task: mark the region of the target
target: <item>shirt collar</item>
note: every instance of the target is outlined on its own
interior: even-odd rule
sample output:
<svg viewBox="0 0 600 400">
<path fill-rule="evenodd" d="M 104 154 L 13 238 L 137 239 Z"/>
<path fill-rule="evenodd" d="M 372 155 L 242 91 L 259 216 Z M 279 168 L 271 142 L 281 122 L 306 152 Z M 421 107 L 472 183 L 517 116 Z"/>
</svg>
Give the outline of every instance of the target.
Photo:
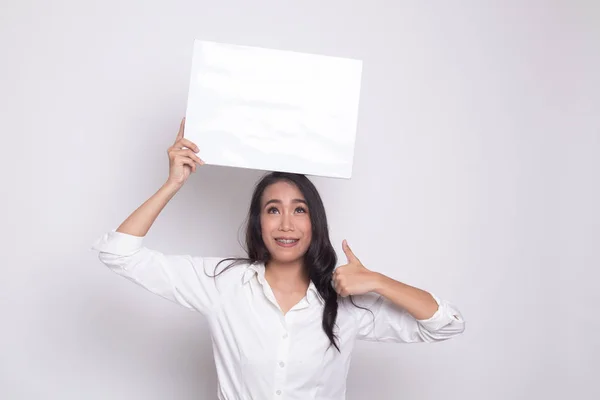
<svg viewBox="0 0 600 400">
<path fill-rule="evenodd" d="M 248 283 L 252 278 L 256 276 L 258 281 L 262 285 L 266 285 L 265 270 L 265 264 L 262 262 L 256 262 L 249 265 L 247 269 L 244 273 L 242 278 L 243 284 Z M 322 304 L 326 303 L 321 296 L 313 282 L 311 281 L 308 288 L 306 296 L 307 301 L 309 304 L 316 300 Z"/>
<path fill-rule="evenodd" d="M 256 275 L 259 281 L 259 282 L 263 283 L 265 278 L 264 277 L 264 263 L 260 262 L 256 262 L 249 265 L 246 271 L 244 272 L 242 280 L 244 285 L 249 281 Z"/>
<path fill-rule="evenodd" d="M 323 298 L 321 296 L 313 282 L 311 281 L 308 288 L 307 295 L 306 297 L 309 304 L 316 299 L 316 300 L 322 304 L 326 303 L 325 302 Z"/>
</svg>

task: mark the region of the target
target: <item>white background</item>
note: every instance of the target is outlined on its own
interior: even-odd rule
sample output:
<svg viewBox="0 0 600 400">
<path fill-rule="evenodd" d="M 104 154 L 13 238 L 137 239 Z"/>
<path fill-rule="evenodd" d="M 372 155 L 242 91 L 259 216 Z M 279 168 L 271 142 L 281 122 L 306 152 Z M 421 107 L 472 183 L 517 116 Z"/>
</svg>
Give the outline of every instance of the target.
<svg viewBox="0 0 600 400">
<path fill-rule="evenodd" d="M 468 323 L 464 336 L 435 345 L 358 344 L 348 379 L 348 399 L 527 399 L 600 398 L 597 382 L 598 338 L 598 249 L 600 225 L 599 38 L 600 4 L 596 1 L 470 1 L 446 2 L 398 1 L 251 1 L 2 1 L 0 16 L 0 130 L 2 138 L 0 325 L 0 399 L 214 399 L 215 375 L 206 324 L 198 315 L 152 295 L 105 269 L 89 246 L 104 232 L 115 227 L 163 184 L 168 172 L 166 151 L 185 111 L 193 38 L 354 58 L 365 60 L 353 180 L 314 179 L 325 201 L 337 251 L 346 237 L 366 266 L 440 295 L 458 305 Z M 251 189 L 261 172 L 207 166 L 201 169 L 165 209 L 148 236 L 147 245 L 168 252 L 223 256 L 239 252 L 236 236 L 248 205 Z"/>
</svg>

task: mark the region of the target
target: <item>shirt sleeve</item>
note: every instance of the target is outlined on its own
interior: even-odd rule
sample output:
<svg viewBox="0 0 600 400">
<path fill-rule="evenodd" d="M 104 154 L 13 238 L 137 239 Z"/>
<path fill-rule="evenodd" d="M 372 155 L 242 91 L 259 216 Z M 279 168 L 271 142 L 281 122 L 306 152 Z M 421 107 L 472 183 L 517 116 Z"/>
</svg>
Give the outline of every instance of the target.
<svg viewBox="0 0 600 400">
<path fill-rule="evenodd" d="M 368 341 L 405 343 L 426 342 L 437 342 L 447 340 L 464 332 L 465 323 L 459 310 L 448 302 L 440 299 L 432 294 L 438 305 L 438 309 L 431 318 L 422 320 L 416 319 L 404 309 L 398 307 L 384 297 L 373 293 L 360 296 L 353 296 L 355 304 L 364 308 L 358 308 L 358 328 L 357 339 Z"/>
<path fill-rule="evenodd" d="M 208 314 L 218 299 L 218 291 L 215 284 L 215 268 L 220 259 L 212 258 L 194 257 L 190 255 L 167 255 L 143 246 L 144 238 L 123 233 L 114 230 L 104 234 L 93 244 L 92 249 L 98 251 L 100 261 L 116 273 L 130 280 L 153 293 L 190 309 L 198 311 L 203 314 Z"/>
</svg>

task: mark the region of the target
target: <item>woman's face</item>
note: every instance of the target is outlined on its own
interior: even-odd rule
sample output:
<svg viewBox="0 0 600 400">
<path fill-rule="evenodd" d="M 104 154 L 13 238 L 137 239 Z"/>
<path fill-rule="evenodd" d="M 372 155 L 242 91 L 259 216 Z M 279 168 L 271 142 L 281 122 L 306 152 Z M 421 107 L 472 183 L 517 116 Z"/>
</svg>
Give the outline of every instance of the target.
<svg viewBox="0 0 600 400">
<path fill-rule="evenodd" d="M 271 256 L 272 260 L 283 263 L 295 262 L 303 258 L 310 245 L 312 237 L 312 230 L 308 206 L 304 197 L 297 187 L 293 184 L 285 181 L 280 181 L 269 186 L 265 189 L 261 201 L 261 211 L 260 215 L 262 238 Z"/>
</svg>

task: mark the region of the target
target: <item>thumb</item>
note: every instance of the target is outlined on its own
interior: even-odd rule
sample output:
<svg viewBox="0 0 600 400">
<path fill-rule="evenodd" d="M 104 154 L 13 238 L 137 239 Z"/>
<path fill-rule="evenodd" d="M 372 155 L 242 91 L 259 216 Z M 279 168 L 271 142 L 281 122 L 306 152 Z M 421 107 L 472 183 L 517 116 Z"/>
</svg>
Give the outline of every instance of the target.
<svg viewBox="0 0 600 400">
<path fill-rule="evenodd" d="M 359 262 L 358 258 L 356 257 L 350 248 L 346 240 L 343 240 L 342 246 L 343 248 L 343 250 L 347 258 L 349 263 L 354 262 Z"/>
</svg>

